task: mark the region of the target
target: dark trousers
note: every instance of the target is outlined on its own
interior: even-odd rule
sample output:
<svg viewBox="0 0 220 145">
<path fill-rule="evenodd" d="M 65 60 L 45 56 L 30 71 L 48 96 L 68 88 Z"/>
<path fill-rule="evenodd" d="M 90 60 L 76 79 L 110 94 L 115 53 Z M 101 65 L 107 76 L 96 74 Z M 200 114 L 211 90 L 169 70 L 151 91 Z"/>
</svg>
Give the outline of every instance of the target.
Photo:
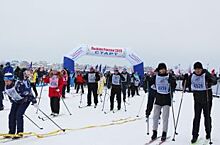
<svg viewBox="0 0 220 145">
<path fill-rule="evenodd" d="M 98 103 L 98 96 L 97 92 L 98 88 L 98 84 L 97 83 L 95 84 L 88 84 L 88 90 L 87 101 L 87 105 L 91 105 L 91 96 L 93 92 L 94 100 L 94 104 L 97 105 Z"/>
<path fill-rule="evenodd" d="M 81 86 L 82 95 L 83 93 L 84 95 L 84 88 L 83 84 L 79 84 L 77 85 L 77 89 L 76 93 L 78 93 Z"/>
<path fill-rule="evenodd" d="M 123 97 L 123 101 L 126 102 L 126 94 L 128 87 L 128 85 L 127 84 L 123 84 L 122 82 L 122 91 Z"/>
<path fill-rule="evenodd" d="M 60 98 L 56 97 L 51 97 L 50 100 L 50 104 L 52 113 L 56 113 L 59 114 L 60 108 Z"/>
<path fill-rule="evenodd" d="M 35 98 L 36 96 L 37 98 L 38 94 L 36 87 L 36 83 L 31 83 L 31 87 L 32 87 L 35 94 Z"/>
<path fill-rule="evenodd" d="M 121 86 L 112 86 L 110 98 L 110 110 L 113 110 L 114 108 L 114 99 L 116 94 L 116 98 L 118 105 L 118 107 L 117 107 L 119 111 L 121 108 Z"/>
<path fill-rule="evenodd" d="M 62 97 L 65 98 L 65 93 L 67 85 L 63 85 L 62 90 Z"/>
<path fill-rule="evenodd" d="M 4 105 L 3 107 L 3 94 L 0 90 L 0 110 L 3 109 Z"/>
<path fill-rule="evenodd" d="M 139 95 L 139 87 L 137 86 L 135 86 L 135 90 L 137 95 Z"/>
<path fill-rule="evenodd" d="M 212 101 L 209 101 L 208 105 L 207 103 L 202 103 L 194 102 L 194 114 L 195 114 L 193 122 L 193 128 L 192 135 L 194 136 L 198 136 L 199 134 L 199 133 L 200 124 L 201 114 L 203 110 L 204 120 L 206 134 L 210 134 L 211 130 L 211 115 Z M 208 107 L 209 105 L 209 109 Z"/>
<path fill-rule="evenodd" d="M 133 98 L 135 95 L 135 90 L 136 90 L 134 85 L 131 85 L 131 89 L 130 87 L 131 91 L 131 94 Z"/>
<path fill-rule="evenodd" d="M 71 78 L 69 76 L 67 83 L 67 93 L 70 93 L 70 82 Z"/>
<path fill-rule="evenodd" d="M 24 125 L 23 116 L 30 103 L 31 102 L 27 102 L 19 104 L 17 103 L 12 103 L 12 104 L 9 116 L 9 134 L 15 134 L 16 132 L 16 126 L 17 128 L 17 133 L 21 133 L 24 132 Z"/>
<path fill-rule="evenodd" d="M 149 90 L 148 99 L 146 112 L 146 116 L 149 116 L 153 108 L 154 103 L 156 96 L 156 90 L 150 89 Z"/>
</svg>

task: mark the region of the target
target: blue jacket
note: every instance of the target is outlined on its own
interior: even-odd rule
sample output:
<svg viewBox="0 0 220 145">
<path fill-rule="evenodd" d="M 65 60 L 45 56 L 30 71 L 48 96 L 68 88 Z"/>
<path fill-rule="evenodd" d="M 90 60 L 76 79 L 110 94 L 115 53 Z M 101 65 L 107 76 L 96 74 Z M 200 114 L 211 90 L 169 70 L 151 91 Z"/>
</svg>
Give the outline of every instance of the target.
<svg viewBox="0 0 220 145">
<path fill-rule="evenodd" d="M 22 98 L 22 99 L 18 101 L 14 101 L 11 97 L 10 95 L 9 97 L 12 103 L 21 103 L 28 102 L 32 102 L 33 104 L 36 103 L 36 100 L 34 96 L 33 95 L 31 88 L 28 87 L 26 83 L 23 82 L 25 81 L 17 81 L 17 84 L 16 81 L 15 81 L 11 84 L 13 85 L 7 86 L 6 86 L 5 90 L 10 89 L 14 87 L 15 87 L 15 89 L 17 92 Z M 29 81 L 28 84 L 29 86 Z"/>
</svg>

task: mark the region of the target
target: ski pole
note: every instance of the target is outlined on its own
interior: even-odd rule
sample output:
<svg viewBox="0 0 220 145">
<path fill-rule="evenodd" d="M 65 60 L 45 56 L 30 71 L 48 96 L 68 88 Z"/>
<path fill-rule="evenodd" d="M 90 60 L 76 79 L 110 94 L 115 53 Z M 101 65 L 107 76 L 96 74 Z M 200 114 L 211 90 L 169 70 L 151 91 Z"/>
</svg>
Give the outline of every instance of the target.
<svg viewBox="0 0 220 145">
<path fill-rule="evenodd" d="M 147 135 L 149 135 L 149 116 L 146 121 L 147 121 Z"/>
<path fill-rule="evenodd" d="M 217 82 L 216 95 L 218 98 L 218 93 L 220 81 L 219 79 Z"/>
<path fill-rule="evenodd" d="M 64 132 L 66 131 L 66 130 L 62 128 L 54 121 L 45 113 L 40 109 L 38 110 L 46 117 L 56 126 L 61 130 Z"/>
<path fill-rule="evenodd" d="M 126 106 L 126 102 L 124 100 L 124 105 L 125 113 L 127 111 Z"/>
<path fill-rule="evenodd" d="M 64 100 L 61 96 L 61 98 L 63 103 L 69 114 L 70 115 L 72 115 Z"/>
<path fill-rule="evenodd" d="M 80 103 L 78 107 L 81 108 L 82 100 L 82 94 L 83 96 L 82 92 L 80 98 Z"/>
<path fill-rule="evenodd" d="M 174 130 L 176 125 L 175 118 L 174 110 L 173 101 L 173 95 L 171 87 L 171 84 L 170 86 L 170 90 L 171 102 L 172 114 L 173 118 L 174 128 Z M 175 129 L 175 134 L 177 135 L 178 134 Z"/>
<path fill-rule="evenodd" d="M 208 130 L 210 134 L 209 144 L 211 144 L 209 145 L 213 144 L 211 136 L 211 123 L 210 110 L 211 110 L 210 107 L 211 109 L 209 102 L 212 100 L 209 100 L 209 95 L 208 84 L 206 84 L 206 90 L 207 104 L 207 113 L 208 119 L 207 119 L 209 127 L 209 130 Z"/>
<path fill-rule="evenodd" d="M 175 136 L 178 134 L 176 133 L 179 119 L 181 109 L 183 100 L 183 96 L 186 88 L 186 81 L 184 81 L 184 84 L 182 94 L 180 103 L 178 111 L 178 115 L 177 116 L 175 128 L 173 137 L 172 141 L 175 141 Z"/>
<path fill-rule="evenodd" d="M 102 110 L 103 112 L 105 107 L 105 103 L 107 92 L 107 86 L 105 89 L 105 94 L 103 104 Z"/>
<path fill-rule="evenodd" d="M 140 108 L 139 107 L 138 115 L 137 113 L 136 117 L 139 117 L 140 113 L 141 110 L 144 102 L 145 97 L 143 97 Z"/>
<path fill-rule="evenodd" d="M 44 85 L 42 85 L 39 98 L 38 105 L 39 107 L 41 99 L 42 95 L 42 93 Z M 38 114 L 39 108 L 38 106 L 36 113 L 37 114 Z"/>
<path fill-rule="evenodd" d="M 36 123 L 25 114 L 23 115 L 30 121 L 38 128 L 41 130 L 43 130 L 43 128 L 38 126 Z"/>
</svg>

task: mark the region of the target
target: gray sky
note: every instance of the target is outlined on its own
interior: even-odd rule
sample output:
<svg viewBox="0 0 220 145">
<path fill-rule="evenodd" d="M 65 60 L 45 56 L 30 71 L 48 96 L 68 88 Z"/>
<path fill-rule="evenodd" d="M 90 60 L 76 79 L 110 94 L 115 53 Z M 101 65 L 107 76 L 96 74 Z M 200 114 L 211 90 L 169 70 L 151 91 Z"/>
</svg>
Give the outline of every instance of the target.
<svg viewBox="0 0 220 145">
<path fill-rule="evenodd" d="M 104 46 L 121 47 L 133 49 L 144 61 L 146 65 L 155 66 L 160 62 L 165 61 L 170 66 L 181 64 L 182 67 L 187 67 L 195 61 L 200 59 L 205 65 L 210 64 L 209 67 L 213 67 L 219 68 L 220 36 L 220 0 L 123 0 L 30 0 L 0 0 L 0 60 L 23 59 L 33 61 L 45 60 L 51 62 L 61 62 L 63 55 L 70 52 L 82 44 L 91 44 Z M 103 63 L 124 65 L 129 63 L 125 60 L 90 57 L 80 58 L 79 63 Z"/>
</svg>

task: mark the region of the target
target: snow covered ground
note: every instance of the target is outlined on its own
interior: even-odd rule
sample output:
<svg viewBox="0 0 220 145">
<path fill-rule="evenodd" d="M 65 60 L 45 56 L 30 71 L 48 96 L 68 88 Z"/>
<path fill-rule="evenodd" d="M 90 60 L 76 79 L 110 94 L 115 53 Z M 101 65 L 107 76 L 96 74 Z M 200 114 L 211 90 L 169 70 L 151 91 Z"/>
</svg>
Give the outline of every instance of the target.
<svg viewBox="0 0 220 145">
<path fill-rule="evenodd" d="M 127 105 L 127 112 L 124 111 L 124 105 L 122 105 L 122 110 L 115 113 L 104 114 L 102 110 L 102 105 L 101 101 L 96 109 L 92 107 L 88 108 L 78 108 L 81 95 L 75 94 L 75 90 L 71 90 L 71 94 L 67 94 L 65 101 L 72 114 L 70 117 L 62 102 L 61 103 L 61 116 L 53 119 L 63 128 L 74 129 L 82 128 L 83 127 L 103 125 L 114 123 L 119 123 L 116 121 L 127 121 L 122 119 L 132 120 L 123 124 L 110 126 L 89 128 L 82 130 L 75 130 L 67 131 L 58 135 L 40 139 L 34 136 L 15 141 L 4 143 L 6 145 L 43 145 L 50 144 L 56 145 L 60 144 L 73 145 L 143 145 L 150 141 L 152 124 L 152 118 L 150 121 L 150 135 L 146 135 L 146 122 L 144 117 L 147 99 L 147 95 L 141 90 L 141 96 L 136 96 L 128 100 L 131 105 Z M 172 136 L 163 145 L 190 145 L 193 116 L 193 99 L 192 94 L 185 93 L 184 96 L 182 109 L 177 132 L 180 134 L 176 136 L 176 141 L 172 142 L 173 130 L 174 130 L 173 123 L 172 114 L 170 114 L 170 119 L 168 136 Z M 34 132 L 40 134 L 58 130 L 58 128 L 48 120 L 44 121 L 40 120 L 36 113 L 36 109 L 32 106 L 30 106 L 25 114 L 45 129 L 40 130 L 33 125 L 30 121 L 25 118 L 25 132 Z M 219 135 L 220 131 L 220 124 L 219 126 L 220 118 L 219 112 L 220 106 L 220 99 L 216 97 L 213 101 L 212 115 L 213 119 L 213 141 L 214 145 L 219 145 L 220 143 Z M 0 111 L 0 133 L 8 133 L 8 116 L 10 105 L 9 101 L 5 100 L 4 103 L 6 109 L 4 111 Z M 49 100 L 47 95 L 48 91 L 47 86 L 43 90 L 42 101 L 41 99 L 40 107 L 45 113 L 50 114 Z M 176 92 L 174 105 L 175 115 L 176 116 L 181 96 L 181 92 Z M 203 116 L 201 122 L 200 134 L 199 138 L 205 138 L 205 133 L 203 120 Z M 141 119 L 135 120 L 136 116 L 138 113 L 143 97 L 145 100 L 140 115 Z M 107 100 L 105 110 L 109 111 L 109 96 L 106 96 Z M 86 105 L 86 93 L 83 96 L 83 105 Z M 161 124 L 158 131 L 160 136 L 162 126 Z M 39 116 L 43 116 L 40 112 Z M 38 88 L 39 92 L 40 88 Z"/>
</svg>

